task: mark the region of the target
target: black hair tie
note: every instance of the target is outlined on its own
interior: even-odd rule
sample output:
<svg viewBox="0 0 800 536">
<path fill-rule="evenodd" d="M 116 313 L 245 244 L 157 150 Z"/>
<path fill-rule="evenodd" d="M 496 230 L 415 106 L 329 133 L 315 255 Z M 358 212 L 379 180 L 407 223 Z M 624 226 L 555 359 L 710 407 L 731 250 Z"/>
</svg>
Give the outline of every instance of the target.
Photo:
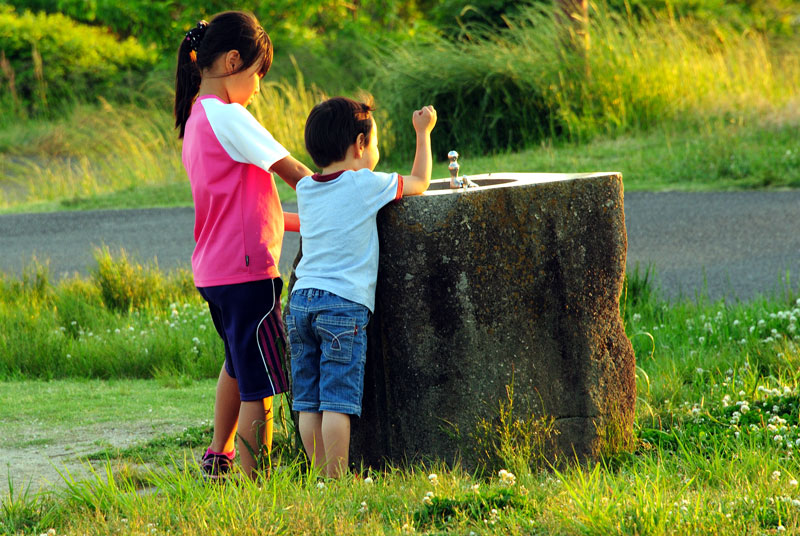
<svg viewBox="0 0 800 536">
<path fill-rule="evenodd" d="M 188 31 L 185 36 L 185 40 L 189 42 L 190 47 L 192 51 L 196 52 L 198 49 L 202 41 L 209 23 L 204 20 L 200 20 L 196 26 Z"/>
</svg>

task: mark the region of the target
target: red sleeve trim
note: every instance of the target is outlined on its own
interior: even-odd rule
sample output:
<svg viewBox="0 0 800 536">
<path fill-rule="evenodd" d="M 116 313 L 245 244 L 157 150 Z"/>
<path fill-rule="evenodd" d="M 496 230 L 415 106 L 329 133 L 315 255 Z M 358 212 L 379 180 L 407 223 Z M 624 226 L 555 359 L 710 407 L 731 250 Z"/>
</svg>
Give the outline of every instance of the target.
<svg viewBox="0 0 800 536">
<path fill-rule="evenodd" d="M 398 187 L 396 195 L 395 200 L 396 201 L 400 200 L 403 196 L 404 181 L 404 177 L 403 176 L 398 174 Z"/>
</svg>

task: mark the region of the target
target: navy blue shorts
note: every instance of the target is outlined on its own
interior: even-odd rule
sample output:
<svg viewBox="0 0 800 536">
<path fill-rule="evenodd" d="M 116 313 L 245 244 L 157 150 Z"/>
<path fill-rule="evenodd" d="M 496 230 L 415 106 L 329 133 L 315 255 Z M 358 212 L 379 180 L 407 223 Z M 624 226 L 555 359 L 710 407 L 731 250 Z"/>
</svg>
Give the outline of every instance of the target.
<svg viewBox="0 0 800 536">
<path fill-rule="evenodd" d="M 244 283 L 198 288 L 199 292 L 208 303 L 213 322 L 224 343 L 225 351 L 225 369 L 230 376 L 237 379 L 241 401 L 255 401 L 288 391 L 288 384 L 283 365 L 286 346 L 286 338 L 282 321 L 280 299 L 283 281 L 278 278 Z"/>
</svg>

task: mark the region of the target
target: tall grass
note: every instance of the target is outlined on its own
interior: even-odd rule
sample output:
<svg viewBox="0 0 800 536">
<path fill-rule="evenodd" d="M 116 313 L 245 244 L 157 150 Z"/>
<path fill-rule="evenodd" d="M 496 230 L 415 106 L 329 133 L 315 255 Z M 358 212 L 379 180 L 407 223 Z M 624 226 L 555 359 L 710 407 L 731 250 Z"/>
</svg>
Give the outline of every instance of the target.
<svg viewBox="0 0 800 536">
<path fill-rule="evenodd" d="M 168 99 L 154 99 L 152 109 L 143 109 L 139 106 L 101 102 L 98 106 L 81 105 L 56 123 L 27 122 L 4 130 L 0 135 L 0 208 L 8 208 L 17 204 L 91 197 L 123 190 L 134 190 L 149 186 L 188 184 L 181 160 L 181 144 L 174 129 Z M 305 118 L 322 93 L 315 86 L 306 87 L 300 76 L 296 86 L 283 81 L 265 83 L 262 92 L 252 105 L 253 113 L 294 156 L 311 164 L 305 152 L 303 137 Z M 292 196 L 290 188 L 278 179 L 280 193 Z"/>
<path fill-rule="evenodd" d="M 0 155 L 0 171 L 11 188 L 0 186 L 0 206 L 7 207 L 18 203 L 100 195 L 106 192 L 157 184 L 168 184 L 186 180 L 180 157 L 180 147 L 172 130 L 168 115 L 127 105 L 113 105 L 104 102 L 99 106 L 80 105 L 61 121 L 39 129 L 35 122 L 28 133 L 26 124 L 7 130 L 2 138 L 7 149 Z"/>
<path fill-rule="evenodd" d="M 800 104 L 795 94 L 800 82 L 800 55 L 795 47 L 773 48 L 763 36 L 656 15 L 634 19 L 594 4 L 590 16 L 588 56 L 574 47 L 549 10 L 533 7 L 522 9 L 505 30 L 471 27 L 461 40 L 428 35 L 415 46 L 405 41 L 401 47 L 375 52 L 372 90 L 377 102 L 384 169 L 409 166 L 413 157 L 413 130 L 408 119 L 412 109 L 433 102 L 439 111 L 439 122 L 432 138 L 435 157 L 441 161 L 451 148 L 461 152 L 467 173 L 498 171 L 588 171 L 619 168 L 633 188 L 692 188 L 784 186 L 797 184 L 797 146 L 793 142 Z M 191 203 L 171 116 L 171 74 L 156 70 L 146 92 L 150 106 L 99 101 L 97 105 L 80 105 L 56 121 L 27 120 L 0 130 L 0 210 L 41 203 L 46 209 L 95 206 L 91 200 L 110 195 L 100 206 Z M 296 64 L 294 79 L 264 82 L 261 96 L 250 106 L 254 114 L 297 158 L 312 166 L 303 146 L 303 126 L 309 110 L 323 97 L 323 89 L 306 82 Z M 633 147 L 634 155 L 627 154 L 626 138 L 639 136 L 646 147 Z M 588 156 L 576 156 L 569 144 L 583 143 Z M 283 199 L 294 199 L 293 191 L 278 180 Z M 445 166 L 438 166 L 437 176 L 446 176 Z"/>
<path fill-rule="evenodd" d="M 295 60 L 290 58 L 295 67 L 294 81 L 290 83 L 284 79 L 277 81 L 270 81 L 262 84 L 260 93 L 251 105 L 250 110 L 253 114 L 293 156 L 313 168 L 313 163 L 305 150 L 304 133 L 306 119 L 313 106 L 320 102 L 325 96 L 324 92 L 314 84 L 307 84 Z"/>
<path fill-rule="evenodd" d="M 70 377 L 111 378 L 150 378 L 164 376 L 195 378 L 215 377 L 224 354 L 206 306 L 193 286 L 191 275 L 185 269 L 164 274 L 155 266 L 142 266 L 131 260 L 122 252 L 115 257 L 105 248 L 96 252 L 97 268 L 89 279 L 72 278 L 52 284 L 46 264 L 34 262 L 25 271 L 21 279 L 3 277 L 0 282 L 0 378 L 39 378 L 46 379 Z"/>
<path fill-rule="evenodd" d="M 440 123 L 433 141 L 436 153 L 443 156 L 450 148 L 478 154 L 520 148 L 549 137 L 581 142 L 601 134 L 614 136 L 664 123 L 694 124 L 710 117 L 750 118 L 762 113 L 773 113 L 796 101 L 796 89 L 800 81 L 800 55 L 795 52 L 782 53 L 772 50 L 766 38 L 753 32 L 737 33 L 722 26 L 712 28 L 658 14 L 638 19 L 628 18 L 598 4 L 593 4 L 588 24 L 589 50 L 575 44 L 579 36 L 565 37 L 565 29 L 549 8 L 529 7 L 509 21 L 510 29 L 472 27 L 461 40 L 429 35 L 416 45 L 393 48 L 377 66 L 374 91 L 391 117 L 398 118 L 422 104 L 433 103 L 439 111 Z M 408 151 L 413 145 L 413 131 L 393 126 L 399 150 Z"/>
</svg>

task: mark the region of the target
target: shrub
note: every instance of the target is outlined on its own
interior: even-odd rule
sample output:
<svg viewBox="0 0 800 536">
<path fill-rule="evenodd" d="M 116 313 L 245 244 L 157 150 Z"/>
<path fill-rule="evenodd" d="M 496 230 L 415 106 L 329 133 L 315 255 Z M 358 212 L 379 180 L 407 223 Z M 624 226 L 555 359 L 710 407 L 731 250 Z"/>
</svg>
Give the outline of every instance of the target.
<svg viewBox="0 0 800 536">
<path fill-rule="evenodd" d="M 59 13 L 87 25 L 105 26 L 118 35 L 125 37 L 134 36 L 143 42 L 156 43 L 170 51 L 176 51 L 179 43 L 179 34 L 195 24 L 198 20 L 216 12 L 230 9 L 230 4 L 217 0 L 205 1 L 199 5 L 172 1 L 130 0 L 123 2 L 111 0 L 10 0 L 9 3 L 21 10 L 26 9 L 54 14 Z M 253 2 L 246 2 L 238 9 L 251 9 Z"/>
<path fill-rule="evenodd" d="M 518 149 L 545 137 L 559 134 L 551 109 L 544 100 L 543 87 L 537 83 L 539 76 L 521 77 L 518 68 L 521 61 L 536 65 L 544 61 L 539 51 L 527 50 L 524 58 L 512 58 L 520 52 L 510 51 L 508 44 L 487 36 L 485 40 L 455 42 L 439 37 L 430 37 L 412 46 L 397 47 L 389 52 L 386 58 L 376 60 L 377 72 L 372 90 L 379 106 L 393 121 L 385 126 L 392 130 L 396 140 L 396 150 L 403 154 L 413 154 L 414 134 L 410 119 L 411 112 L 424 105 L 433 104 L 437 109 L 439 119 L 432 140 L 434 158 L 443 159 L 449 150 L 455 149 L 463 155 L 483 153 L 506 149 Z M 386 147 L 389 158 L 393 148 Z"/>
<path fill-rule="evenodd" d="M 92 278 L 73 278 L 51 283 L 46 265 L 33 261 L 19 280 L 0 273 L 0 379 L 84 377 L 95 378 L 145 378 L 162 377 L 168 373 L 183 379 L 213 377 L 219 373 L 219 362 L 223 349 L 206 305 L 193 286 L 191 274 L 187 269 L 163 274 L 154 266 L 144 267 L 128 260 L 124 252 L 113 258 L 106 247 L 96 253 L 98 268 Z"/>
<path fill-rule="evenodd" d="M 135 85 L 156 62 L 155 49 L 144 47 L 131 37 L 121 42 L 106 30 L 80 24 L 63 15 L 25 12 L 19 14 L 9 7 L 0 7 L 0 94 L 4 95 L 2 105 L 12 105 L 16 116 L 51 116 L 79 100 L 91 100 L 100 95 L 108 97 L 131 94 L 130 86 Z"/>
<path fill-rule="evenodd" d="M 413 44 L 394 47 L 375 60 L 376 74 L 372 89 L 378 103 L 395 122 L 396 150 L 407 155 L 414 150 L 414 133 L 406 119 L 412 110 L 426 104 L 436 105 L 440 119 L 432 139 L 434 154 L 441 160 L 451 148 L 464 155 L 514 150 L 552 136 L 581 142 L 600 134 L 612 136 L 670 121 L 685 122 L 711 117 L 742 116 L 779 108 L 791 100 L 800 81 L 800 62 L 795 54 L 778 55 L 758 33 L 738 33 L 720 24 L 712 30 L 691 20 L 680 21 L 664 16 L 625 17 L 607 8 L 595 6 L 589 17 L 589 51 L 577 46 L 572 29 L 565 29 L 550 7 L 524 7 L 518 16 L 508 20 L 508 30 L 474 26 L 460 41 L 434 35 Z"/>
<path fill-rule="evenodd" d="M 95 251 L 97 266 L 93 274 L 93 281 L 99 291 L 103 304 L 112 311 L 127 312 L 147 305 L 152 306 L 163 307 L 172 302 L 180 300 L 185 296 L 194 294 L 194 286 L 191 273 L 184 269 L 165 274 L 155 264 L 146 266 L 130 261 L 125 251 L 121 249 L 117 258 L 112 256 L 107 246 Z"/>
</svg>

